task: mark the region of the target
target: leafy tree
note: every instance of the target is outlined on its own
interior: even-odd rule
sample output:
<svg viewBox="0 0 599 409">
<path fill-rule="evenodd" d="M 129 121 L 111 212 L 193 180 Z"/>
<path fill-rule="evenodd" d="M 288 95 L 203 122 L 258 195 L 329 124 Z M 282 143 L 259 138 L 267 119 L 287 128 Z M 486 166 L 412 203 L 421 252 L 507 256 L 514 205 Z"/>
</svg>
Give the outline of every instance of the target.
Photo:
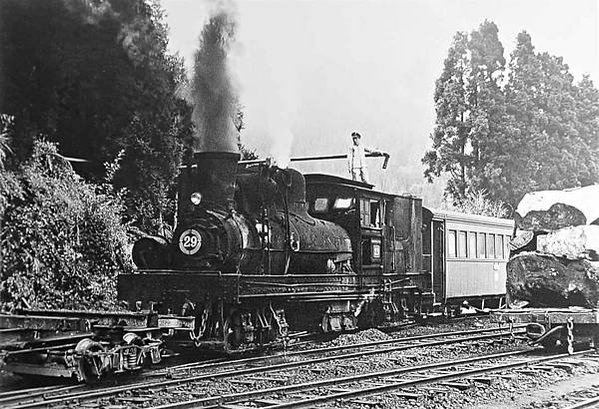
<svg viewBox="0 0 599 409">
<path fill-rule="evenodd" d="M 4 114 L 0 114 L 0 170 L 4 169 L 4 165 L 8 155 L 12 152 L 10 145 L 10 140 L 9 133 L 10 133 L 14 123 L 14 118 L 8 115 Z"/>
<path fill-rule="evenodd" d="M 583 143 L 585 148 L 580 152 L 584 166 L 579 169 L 578 180 L 583 187 L 598 182 L 599 168 L 599 90 L 594 85 L 589 76 L 585 75 L 575 89 L 576 113 L 576 128 L 578 136 Z"/>
<path fill-rule="evenodd" d="M 444 68 L 441 77 L 437 80 L 434 98 L 437 116 L 434 130 L 431 136 L 433 143 L 432 149 L 426 152 L 422 162 L 426 165 L 425 175 L 430 181 L 444 173 L 450 174 L 446 191 L 457 204 L 465 199 L 467 190 L 472 187 L 484 188 L 490 177 L 490 173 L 486 166 L 489 155 L 494 154 L 488 147 L 497 140 L 497 135 L 504 131 L 505 104 L 499 83 L 502 79 L 505 62 L 503 55 L 503 47 L 498 39 L 498 29 L 494 23 L 486 21 L 469 36 L 461 31 L 457 33 L 444 64 Z"/>
<path fill-rule="evenodd" d="M 0 309 L 10 309 L 23 304 L 36 308 L 106 308 L 114 305 L 116 292 L 116 274 L 131 269 L 131 263 L 125 251 L 127 244 L 125 229 L 120 220 L 121 200 L 109 190 L 100 191 L 94 186 L 82 181 L 58 152 L 54 144 L 39 141 L 34 143 L 31 157 L 22 163 L 19 170 L 12 175 L 13 189 L 3 192 L 6 205 L 4 209 L 0 254 L 3 261 L 0 272 Z"/>
<path fill-rule="evenodd" d="M 147 0 L 3 0 L 0 4 L 0 64 L 2 92 L 0 96 L 0 111 L 14 116 L 15 132 L 13 147 L 18 161 L 27 158 L 37 135 L 43 134 L 48 140 L 58 142 L 65 156 L 81 157 L 90 160 L 91 165 L 77 170 L 92 180 L 101 180 L 104 174 L 103 162 L 111 161 L 121 150 L 125 151 L 120 169 L 114 180 L 117 187 L 127 187 L 130 219 L 150 228 L 170 206 L 164 198 L 164 190 L 173 182 L 185 145 L 191 145 L 191 110 L 188 104 L 176 95 L 176 88 L 185 75 L 181 60 L 167 54 L 167 33 L 161 9 Z"/>
<path fill-rule="evenodd" d="M 510 159 L 505 166 L 507 171 L 502 189 L 507 200 L 515 204 L 529 191 L 549 189 L 561 189 L 597 181 L 597 161 L 598 157 L 596 137 L 598 124 L 590 116 L 596 108 L 597 90 L 593 92 L 592 83 L 587 79 L 583 81 L 581 90 L 573 84 L 573 78 L 562 58 L 543 53 L 535 53 L 530 36 L 525 31 L 518 35 L 516 48 L 511 56 L 510 71 L 505 91 L 509 113 L 513 120 L 515 131 L 512 135 Z M 585 105 L 595 99 L 595 108 L 592 103 Z"/>
<path fill-rule="evenodd" d="M 595 183 L 599 180 L 599 94 L 587 76 L 576 86 L 563 59 L 546 53 L 536 53 L 530 37 L 525 31 L 517 36 L 517 46 L 511 55 L 507 77 L 504 68 L 503 48 L 497 38 L 497 28 L 493 23 L 485 22 L 467 38 L 464 33 L 458 33 L 446 59 L 442 75 L 437 81 L 435 100 L 437 118 L 433 134 L 433 149 L 425 153 L 423 162 L 426 166 L 425 175 L 430 181 L 444 173 L 449 175 L 446 191 L 458 206 L 467 199 L 468 192 L 485 191 L 491 201 L 507 203 L 513 209 L 525 193 L 536 190 L 564 188 Z"/>
<path fill-rule="evenodd" d="M 249 160 L 258 159 L 258 156 L 255 150 L 248 147 L 241 142 L 241 137 L 242 133 L 245 128 L 245 120 L 244 107 L 240 103 L 236 103 L 235 113 L 233 120 L 234 125 L 237 132 L 237 146 L 239 151 L 241 155 L 241 160 Z"/>
</svg>

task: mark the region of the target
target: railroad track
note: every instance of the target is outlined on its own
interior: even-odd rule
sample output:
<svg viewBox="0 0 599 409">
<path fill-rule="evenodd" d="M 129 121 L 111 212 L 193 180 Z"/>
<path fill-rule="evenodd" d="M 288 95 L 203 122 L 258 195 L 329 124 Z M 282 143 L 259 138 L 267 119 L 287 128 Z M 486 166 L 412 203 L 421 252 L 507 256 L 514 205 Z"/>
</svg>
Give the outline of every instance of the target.
<svg viewBox="0 0 599 409">
<path fill-rule="evenodd" d="M 247 382 L 241 378 L 251 376 L 274 382 L 280 382 L 276 375 L 287 370 L 302 368 L 313 368 L 335 362 L 346 362 L 373 355 L 395 356 L 399 352 L 419 348 L 448 346 L 453 344 L 494 342 L 509 339 L 513 335 L 503 328 L 492 328 L 449 332 L 368 342 L 305 350 L 260 357 L 247 358 L 224 362 L 200 363 L 185 364 L 167 369 L 163 375 L 166 379 L 98 389 L 86 387 L 72 391 L 47 391 L 36 395 L 28 394 L 24 396 L 13 395 L 11 400 L 4 403 L 4 407 L 17 408 L 25 408 L 44 407 L 54 405 L 79 405 L 83 402 L 95 402 L 99 405 L 104 404 L 99 400 L 117 396 L 116 400 L 124 402 L 129 406 L 151 401 L 157 390 L 169 390 L 174 393 L 176 389 L 185 385 L 196 385 L 192 389 L 199 390 L 208 386 L 228 384 L 237 387 Z M 276 376 L 263 377 L 268 373 Z"/>
<path fill-rule="evenodd" d="M 558 400 L 550 403 L 555 407 L 559 407 L 563 409 L 576 409 L 595 408 L 599 407 L 599 385 L 594 385 L 591 387 L 586 389 L 574 391 L 570 394 L 558 398 Z"/>
<path fill-rule="evenodd" d="M 565 409 L 578 409 L 591 408 L 595 408 L 599 406 L 599 395 L 592 398 L 581 400 L 575 403 L 564 408 Z M 599 393 L 599 391 L 594 391 L 598 393 Z"/>
<path fill-rule="evenodd" d="M 255 390 L 250 390 L 226 395 L 214 396 L 157 406 L 152 409 L 194 408 L 199 407 L 207 408 L 239 409 L 245 407 L 263 407 L 271 409 L 296 408 L 310 408 L 320 404 L 336 401 L 374 406 L 378 402 L 350 401 L 352 399 L 398 391 L 433 384 L 439 384 L 459 388 L 469 388 L 470 384 L 451 382 L 466 379 L 472 382 L 491 383 L 491 378 L 479 377 L 482 375 L 511 370 L 524 367 L 535 368 L 554 363 L 559 366 L 563 360 L 593 352 L 595 350 L 586 350 L 572 354 L 561 354 L 537 357 L 531 356 L 532 351 L 516 351 L 475 357 L 402 368 L 395 368 L 390 370 L 329 379 L 319 381 Z M 410 392 L 397 392 L 395 396 L 405 398 L 419 397 L 417 393 Z M 575 406 L 576 409 L 591 406 Z"/>
</svg>

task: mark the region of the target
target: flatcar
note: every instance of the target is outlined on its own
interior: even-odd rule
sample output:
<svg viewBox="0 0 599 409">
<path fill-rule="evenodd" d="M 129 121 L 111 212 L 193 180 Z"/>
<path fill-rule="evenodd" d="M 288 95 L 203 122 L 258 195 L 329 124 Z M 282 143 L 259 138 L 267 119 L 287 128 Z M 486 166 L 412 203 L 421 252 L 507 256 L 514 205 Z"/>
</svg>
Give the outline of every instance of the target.
<svg viewBox="0 0 599 409">
<path fill-rule="evenodd" d="M 508 244 L 514 230 L 513 220 L 454 212 L 423 209 L 423 257 L 425 269 L 431 273 L 432 284 L 435 306 L 443 309 L 446 314 L 456 314 L 464 303 L 480 309 L 491 308 L 499 308 L 505 304 L 506 284 L 506 266 L 509 255 Z"/>
</svg>

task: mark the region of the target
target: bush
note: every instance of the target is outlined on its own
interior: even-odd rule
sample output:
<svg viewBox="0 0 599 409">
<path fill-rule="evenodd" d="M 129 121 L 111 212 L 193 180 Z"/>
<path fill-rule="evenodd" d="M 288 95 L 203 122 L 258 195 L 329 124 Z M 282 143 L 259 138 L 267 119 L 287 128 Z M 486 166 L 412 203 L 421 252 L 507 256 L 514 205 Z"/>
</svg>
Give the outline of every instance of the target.
<svg viewBox="0 0 599 409">
<path fill-rule="evenodd" d="M 119 272 L 128 271 L 132 265 L 126 250 L 127 246 L 126 230 L 121 221 L 122 203 L 120 197 L 104 186 L 100 188 L 82 181 L 67 162 L 58 153 L 56 145 L 42 141 L 36 141 L 31 157 L 15 173 L 20 188 L 4 196 L 6 204 L 2 222 L 2 239 L 1 254 L 3 263 L 0 272 L 0 308 L 7 310 L 26 304 L 34 308 L 95 308 L 102 309 L 114 307 L 116 299 L 116 277 Z"/>
<path fill-rule="evenodd" d="M 469 214 L 481 215 L 502 218 L 507 218 L 510 212 L 506 204 L 499 200 L 492 200 L 489 196 L 489 194 L 485 189 L 468 191 L 463 201 L 456 205 L 457 209 L 461 212 Z"/>
</svg>

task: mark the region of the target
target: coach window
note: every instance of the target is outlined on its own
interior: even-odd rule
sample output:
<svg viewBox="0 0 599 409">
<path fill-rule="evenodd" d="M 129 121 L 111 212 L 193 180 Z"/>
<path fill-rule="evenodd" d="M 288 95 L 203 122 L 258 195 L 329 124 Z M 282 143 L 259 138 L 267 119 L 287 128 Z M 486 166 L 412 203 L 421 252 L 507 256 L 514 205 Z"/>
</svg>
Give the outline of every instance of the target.
<svg viewBox="0 0 599 409">
<path fill-rule="evenodd" d="M 447 242 L 448 250 L 447 257 L 450 258 L 455 258 L 456 256 L 456 231 L 454 230 L 450 230 L 448 231 Z"/>
<path fill-rule="evenodd" d="M 467 256 L 467 239 L 466 232 L 462 231 L 458 231 L 458 257 L 462 258 L 466 258 Z"/>
<path fill-rule="evenodd" d="M 477 256 L 477 248 L 476 244 L 477 242 L 476 237 L 476 233 L 474 232 L 469 232 L 468 235 L 468 257 L 471 258 L 476 258 Z"/>
<path fill-rule="evenodd" d="M 484 233 L 478 233 L 478 241 L 477 239 L 478 245 L 478 258 L 485 258 L 486 256 L 486 234 Z"/>
<path fill-rule="evenodd" d="M 487 237 L 487 257 L 491 259 L 495 258 L 495 235 L 493 234 L 488 234 Z"/>
<path fill-rule="evenodd" d="M 503 235 L 498 234 L 497 236 L 496 234 L 496 243 L 495 248 L 496 252 L 495 256 L 499 259 L 503 259 L 504 258 L 503 241 Z"/>
<path fill-rule="evenodd" d="M 504 235 L 504 254 L 505 258 L 509 258 L 510 252 L 509 248 L 509 244 L 511 239 L 511 237 L 506 235 L 505 237 Z"/>
</svg>

